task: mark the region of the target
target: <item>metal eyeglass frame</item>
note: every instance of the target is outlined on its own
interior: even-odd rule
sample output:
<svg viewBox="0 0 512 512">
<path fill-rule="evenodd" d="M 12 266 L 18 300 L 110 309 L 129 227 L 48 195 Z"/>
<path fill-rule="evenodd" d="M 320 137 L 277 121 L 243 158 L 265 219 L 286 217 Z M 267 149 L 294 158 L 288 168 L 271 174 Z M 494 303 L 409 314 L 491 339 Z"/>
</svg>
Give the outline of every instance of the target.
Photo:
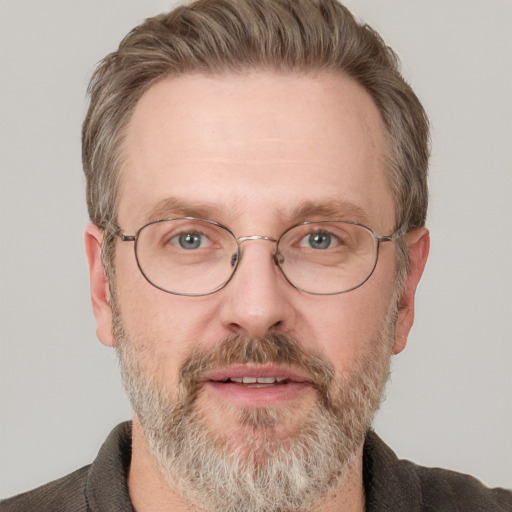
<svg viewBox="0 0 512 512">
<path fill-rule="evenodd" d="M 276 239 L 268 236 L 260 235 L 253 235 L 238 237 L 228 228 L 222 224 L 215 221 L 193 217 L 176 217 L 174 218 L 165 218 L 152 221 L 145 224 L 136 230 L 135 234 L 129 235 L 122 233 L 121 228 L 115 227 L 114 234 L 123 242 L 134 242 L 134 252 L 137 265 L 141 273 L 148 282 L 156 288 L 171 294 L 183 296 L 205 296 L 215 293 L 225 287 L 232 279 L 240 263 L 242 256 L 242 249 L 241 244 L 247 241 L 260 240 L 268 241 L 275 244 L 275 249 L 272 257 L 274 262 L 281 272 L 289 284 L 299 291 L 313 295 L 336 295 L 349 292 L 358 288 L 368 281 L 373 274 L 378 262 L 380 244 L 384 242 L 391 242 L 404 235 L 404 231 L 399 229 L 389 235 L 378 235 L 370 228 L 362 224 L 356 222 L 340 220 L 305 221 L 293 225 L 288 228 Z M 222 229 L 230 234 L 237 244 L 237 251 L 232 257 L 232 263 L 233 269 L 230 276 L 225 282 L 208 292 L 194 293 L 178 292 L 169 290 L 160 286 L 149 278 L 144 271 L 139 261 L 137 250 L 138 237 L 140 232 L 149 225 L 175 220 L 185 220 L 198 221 L 213 225 Z M 311 224 L 333 223 L 336 222 L 343 223 L 361 227 L 368 231 L 374 237 L 376 248 L 375 260 L 372 268 L 368 275 L 362 282 L 357 285 L 345 290 L 334 292 L 312 292 L 302 288 L 293 283 L 286 274 L 281 265 L 283 258 L 278 250 L 281 239 L 290 231 L 300 226 Z"/>
</svg>

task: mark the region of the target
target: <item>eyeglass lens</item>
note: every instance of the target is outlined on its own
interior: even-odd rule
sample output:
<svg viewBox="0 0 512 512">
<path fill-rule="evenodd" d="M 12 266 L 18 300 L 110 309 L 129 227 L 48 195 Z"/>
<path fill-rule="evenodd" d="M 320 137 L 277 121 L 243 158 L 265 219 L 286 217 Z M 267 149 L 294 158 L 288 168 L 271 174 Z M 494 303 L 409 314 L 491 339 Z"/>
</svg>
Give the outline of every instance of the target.
<svg viewBox="0 0 512 512">
<path fill-rule="evenodd" d="M 140 269 L 148 281 L 155 286 L 170 293 L 189 295 L 202 295 L 214 292 L 226 284 L 236 269 L 240 257 L 238 239 L 226 228 L 210 221 L 191 219 L 174 219 L 152 222 L 139 230 L 136 242 L 136 256 Z M 359 225 L 343 222 L 325 221 L 314 223 L 304 223 L 288 229 L 279 239 L 276 249 L 278 256 L 275 260 L 290 283 L 303 291 L 318 294 L 330 294 L 348 291 L 362 284 L 373 272 L 377 256 L 377 239 L 371 230 Z"/>
</svg>

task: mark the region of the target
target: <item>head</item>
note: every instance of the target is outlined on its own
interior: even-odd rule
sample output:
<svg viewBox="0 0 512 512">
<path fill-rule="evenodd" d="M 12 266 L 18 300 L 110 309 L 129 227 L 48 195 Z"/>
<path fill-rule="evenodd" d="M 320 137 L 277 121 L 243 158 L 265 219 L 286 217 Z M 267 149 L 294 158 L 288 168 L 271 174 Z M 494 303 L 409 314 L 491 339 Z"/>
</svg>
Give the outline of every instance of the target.
<svg viewBox="0 0 512 512">
<path fill-rule="evenodd" d="M 414 292 L 428 253 L 428 235 L 424 227 L 427 203 L 428 124 L 421 104 L 399 73 L 396 57 L 371 28 L 359 24 L 338 2 L 295 0 L 255 1 L 199 1 L 147 20 L 124 39 L 117 51 L 103 59 L 90 83 L 91 102 L 83 130 L 83 155 L 89 212 L 93 225 L 87 230 L 86 243 L 90 262 L 93 301 L 101 342 L 118 347 L 125 381 L 146 445 L 170 485 L 203 507 L 205 497 L 218 496 L 220 509 L 275 510 L 302 510 L 330 492 L 346 476 L 360 452 L 365 433 L 380 402 L 392 353 L 402 350 L 412 323 Z M 258 235 L 258 240 L 245 240 L 236 272 L 227 286 L 210 295 L 192 297 L 169 294 L 149 284 L 138 271 L 133 249 L 118 240 L 119 231 L 130 235 L 148 221 L 171 217 L 198 217 L 228 226 L 236 238 Z M 272 258 L 273 241 L 294 223 L 337 219 L 366 225 L 379 235 L 406 234 L 381 245 L 374 273 L 362 286 L 344 294 L 312 295 L 290 286 Z M 263 379 L 280 377 L 284 381 L 249 388 L 236 380 L 257 375 Z"/>
</svg>

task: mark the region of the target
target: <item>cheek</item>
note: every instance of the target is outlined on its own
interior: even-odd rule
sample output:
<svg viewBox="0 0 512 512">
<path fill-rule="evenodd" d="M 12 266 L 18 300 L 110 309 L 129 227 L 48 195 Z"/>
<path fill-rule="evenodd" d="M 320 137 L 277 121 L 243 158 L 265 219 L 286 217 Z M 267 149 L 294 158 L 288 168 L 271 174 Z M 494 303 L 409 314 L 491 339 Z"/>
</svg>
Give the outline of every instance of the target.
<svg viewBox="0 0 512 512">
<path fill-rule="evenodd" d="M 116 272 L 118 305 L 123 326 L 130 342 L 135 348 L 146 371 L 157 376 L 161 382 L 168 381 L 176 382 L 180 366 L 193 350 L 196 345 L 212 339 L 218 339 L 218 335 L 212 327 L 216 312 L 215 302 L 207 297 L 184 297 L 170 294 L 157 289 L 146 281 L 135 264 L 128 259 L 124 260 L 119 256 Z"/>
<path fill-rule="evenodd" d="M 372 350 L 375 342 L 380 342 L 385 330 L 387 314 L 392 293 L 391 286 L 386 286 L 376 281 L 368 282 L 360 288 L 338 296 L 318 297 L 305 308 L 306 313 L 302 317 L 318 350 L 330 360 L 338 372 L 350 371 L 365 354 Z M 309 342 L 302 333 L 296 335 L 305 343 Z"/>
</svg>

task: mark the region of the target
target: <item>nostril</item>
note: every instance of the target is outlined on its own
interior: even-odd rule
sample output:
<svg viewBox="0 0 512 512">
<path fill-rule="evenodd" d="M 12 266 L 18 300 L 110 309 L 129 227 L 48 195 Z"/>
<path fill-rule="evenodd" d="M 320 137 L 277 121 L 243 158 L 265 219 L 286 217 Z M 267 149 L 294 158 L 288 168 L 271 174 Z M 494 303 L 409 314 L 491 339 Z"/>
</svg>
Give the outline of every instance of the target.
<svg viewBox="0 0 512 512">
<path fill-rule="evenodd" d="M 284 321 L 280 320 L 276 322 L 271 326 L 270 325 L 269 331 L 272 331 L 280 329 L 283 324 L 283 322 Z"/>
</svg>

